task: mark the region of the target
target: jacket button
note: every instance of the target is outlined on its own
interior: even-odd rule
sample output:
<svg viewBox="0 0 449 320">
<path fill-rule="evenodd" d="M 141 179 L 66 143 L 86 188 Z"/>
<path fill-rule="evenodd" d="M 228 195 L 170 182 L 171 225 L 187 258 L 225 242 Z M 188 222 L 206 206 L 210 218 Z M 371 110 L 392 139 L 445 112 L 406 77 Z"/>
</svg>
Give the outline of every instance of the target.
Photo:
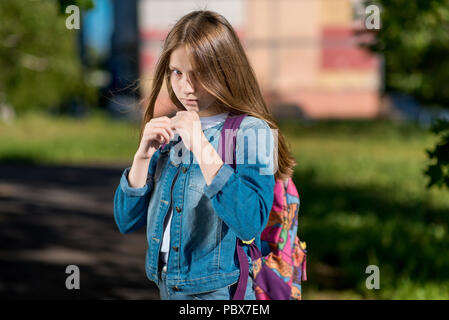
<svg viewBox="0 0 449 320">
<path fill-rule="evenodd" d="M 175 291 L 179 291 L 179 288 L 176 286 L 175 286 L 171 288 L 173 289 L 171 290 Z"/>
<path fill-rule="evenodd" d="M 188 172 L 187 171 L 187 168 L 186 167 L 182 167 L 183 174 L 184 173 Z"/>
<path fill-rule="evenodd" d="M 176 206 L 176 210 L 178 213 L 181 212 L 181 208 L 178 206 Z"/>
<path fill-rule="evenodd" d="M 175 252 L 179 252 L 178 251 L 179 248 L 177 246 L 173 246 L 172 248 Z"/>
</svg>

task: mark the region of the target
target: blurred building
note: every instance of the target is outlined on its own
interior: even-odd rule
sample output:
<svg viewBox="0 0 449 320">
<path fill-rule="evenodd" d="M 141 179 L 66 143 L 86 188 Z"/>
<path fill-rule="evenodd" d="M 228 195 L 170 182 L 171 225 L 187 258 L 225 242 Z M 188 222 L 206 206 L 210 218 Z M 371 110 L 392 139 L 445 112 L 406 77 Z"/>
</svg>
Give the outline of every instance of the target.
<svg viewBox="0 0 449 320">
<path fill-rule="evenodd" d="M 86 12 L 83 18 L 83 26 L 80 31 L 81 49 L 81 59 L 86 67 L 92 69 L 88 74 L 88 81 L 99 89 L 100 95 L 99 104 L 109 111 L 111 115 L 134 120 L 140 120 L 138 80 L 140 76 L 139 69 L 139 47 L 140 41 L 137 14 L 137 8 L 138 0 L 94 0 L 94 8 Z"/>
<path fill-rule="evenodd" d="M 304 116 L 310 118 L 375 118 L 379 113 L 381 82 L 381 59 L 360 48 L 354 31 L 363 29 L 365 16 L 360 0 L 211 0 L 207 1 L 183 0 L 138 0 L 137 8 L 140 43 L 140 70 L 144 94 L 148 94 L 153 70 L 160 53 L 163 41 L 168 31 L 180 17 L 193 10 L 204 9 L 216 11 L 226 17 L 236 30 L 248 55 L 266 99 L 276 116 Z M 157 114 L 165 114 L 172 106 L 165 91 L 160 96 L 156 108 Z"/>
<path fill-rule="evenodd" d="M 138 101 L 139 96 L 136 86 L 139 76 L 139 45 L 140 41 L 137 14 L 137 6 L 138 0 L 112 0 L 114 9 L 113 12 L 114 30 L 112 34 L 110 53 L 107 65 L 111 75 L 111 81 L 105 93 L 104 93 L 107 98 L 107 108 L 113 115 L 126 116 L 134 120 L 140 120 L 140 115 Z"/>
</svg>

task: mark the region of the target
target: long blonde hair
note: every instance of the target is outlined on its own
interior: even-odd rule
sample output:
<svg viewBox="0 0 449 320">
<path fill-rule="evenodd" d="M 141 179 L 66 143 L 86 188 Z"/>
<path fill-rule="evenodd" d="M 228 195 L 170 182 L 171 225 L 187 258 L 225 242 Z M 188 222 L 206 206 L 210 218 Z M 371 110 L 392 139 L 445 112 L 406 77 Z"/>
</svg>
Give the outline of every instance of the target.
<svg viewBox="0 0 449 320">
<path fill-rule="evenodd" d="M 264 100 L 253 70 L 237 35 L 235 31 L 227 20 L 221 15 L 215 12 L 207 10 L 201 10 L 188 13 L 179 20 L 169 32 L 164 42 L 162 52 L 156 64 L 154 79 L 148 100 L 148 104 L 145 110 L 140 132 L 139 145 L 143 134 L 145 124 L 154 117 L 155 104 L 165 78 L 170 99 L 179 110 L 186 110 L 177 98 L 171 86 L 169 64 L 171 53 L 179 47 L 185 46 L 195 77 L 203 88 L 221 102 L 225 110 L 235 114 L 247 114 L 265 120 L 271 129 L 276 129 L 278 141 L 277 170 L 275 174 L 275 179 L 285 179 L 292 176 L 294 167 L 296 163 L 288 148 L 287 144 Z"/>
</svg>

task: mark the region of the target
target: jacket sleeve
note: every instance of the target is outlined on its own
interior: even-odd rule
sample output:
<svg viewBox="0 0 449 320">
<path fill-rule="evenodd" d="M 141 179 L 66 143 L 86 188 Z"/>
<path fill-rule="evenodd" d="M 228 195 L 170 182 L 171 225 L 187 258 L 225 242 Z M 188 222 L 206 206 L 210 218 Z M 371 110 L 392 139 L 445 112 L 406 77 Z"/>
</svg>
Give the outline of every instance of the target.
<svg viewBox="0 0 449 320">
<path fill-rule="evenodd" d="M 153 179 L 158 158 L 159 158 L 160 150 L 159 148 L 153 155 L 150 161 L 146 184 L 140 188 L 131 188 L 128 181 L 128 175 L 131 167 L 126 168 L 123 172 L 121 176 L 120 182 L 116 190 L 114 198 L 114 218 L 120 232 L 124 234 L 135 231 L 146 223 L 147 212 L 150 198 L 150 194 L 153 188 L 154 183 Z"/>
<path fill-rule="evenodd" d="M 249 241 L 259 235 L 267 224 L 274 198 L 274 187 L 275 183 L 274 172 L 274 139 L 270 128 L 266 122 L 253 116 L 247 125 L 241 127 L 237 132 L 236 147 L 236 153 L 237 167 L 235 172 L 230 164 L 224 163 L 215 176 L 210 185 L 205 184 L 204 193 L 211 201 L 215 212 L 236 234 L 242 241 Z"/>
</svg>

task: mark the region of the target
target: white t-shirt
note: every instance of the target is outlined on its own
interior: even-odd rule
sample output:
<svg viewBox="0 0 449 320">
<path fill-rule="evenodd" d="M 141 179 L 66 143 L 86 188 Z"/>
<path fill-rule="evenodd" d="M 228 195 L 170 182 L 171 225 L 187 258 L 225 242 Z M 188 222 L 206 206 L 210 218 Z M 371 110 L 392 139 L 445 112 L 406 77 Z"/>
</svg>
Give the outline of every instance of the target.
<svg viewBox="0 0 449 320">
<path fill-rule="evenodd" d="M 170 243 L 170 230 L 172 217 L 173 213 L 173 209 L 171 209 L 164 222 L 164 230 L 162 242 L 161 247 L 161 256 L 163 263 L 167 263 L 169 249 Z M 225 121 L 227 117 L 229 112 L 219 114 L 215 115 L 206 117 L 200 117 L 201 125 L 203 131 L 220 123 Z"/>
</svg>

